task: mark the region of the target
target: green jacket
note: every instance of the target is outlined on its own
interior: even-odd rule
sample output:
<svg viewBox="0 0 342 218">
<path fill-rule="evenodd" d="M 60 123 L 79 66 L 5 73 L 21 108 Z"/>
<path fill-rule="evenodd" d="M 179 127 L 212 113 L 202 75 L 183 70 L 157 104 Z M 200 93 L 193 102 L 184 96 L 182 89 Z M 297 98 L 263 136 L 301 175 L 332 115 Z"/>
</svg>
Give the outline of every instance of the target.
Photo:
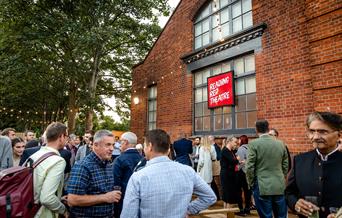
<svg viewBox="0 0 342 218">
<path fill-rule="evenodd" d="M 285 188 L 285 178 L 287 173 L 288 167 L 288 159 L 286 150 L 285 145 L 282 141 L 276 140 L 272 137 L 268 135 L 261 135 L 260 138 L 254 140 L 249 144 L 248 149 L 248 154 L 246 166 L 246 173 L 248 185 L 252 188 L 254 184 L 255 178 L 257 178 L 259 187 L 260 195 L 283 195 Z"/>
</svg>

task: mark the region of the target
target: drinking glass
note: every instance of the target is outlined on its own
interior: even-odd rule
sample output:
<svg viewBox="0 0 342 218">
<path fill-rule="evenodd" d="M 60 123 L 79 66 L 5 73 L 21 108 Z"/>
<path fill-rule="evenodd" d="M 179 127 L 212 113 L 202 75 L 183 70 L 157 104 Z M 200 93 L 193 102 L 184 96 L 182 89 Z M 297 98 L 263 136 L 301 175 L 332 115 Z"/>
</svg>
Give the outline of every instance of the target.
<svg viewBox="0 0 342 218">
<path fill-rule="evenodd" d="M 114 186 L 114 191 L 121 191 L 121 186 Z"/>
<path fill-rule="evenodd" d="M 318 208 L 318 197 L 316 196 L 305 196 L 304 199 L 309 202 L 317 206 Z M 310 218 L 319 218 L 319 211 L 317 210 L 315 210 L 313 211 L 311 216 L 308 217 Z"/>
</svg>

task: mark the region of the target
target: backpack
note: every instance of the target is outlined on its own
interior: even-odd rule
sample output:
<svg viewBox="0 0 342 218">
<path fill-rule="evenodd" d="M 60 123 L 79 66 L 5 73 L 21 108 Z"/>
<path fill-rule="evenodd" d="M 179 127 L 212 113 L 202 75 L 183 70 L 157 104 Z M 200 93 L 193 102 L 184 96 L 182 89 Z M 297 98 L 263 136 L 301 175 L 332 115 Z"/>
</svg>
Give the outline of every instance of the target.
<svg viewBox="0 0 342 218">
<path fill-rule="evenodd" d="M 53 152 L 48 152 L 42 156 L 30 166 L 26 166 L 26 162 L 22 166 L 12 167 L 4 170 L 0 172 L 0 217 L 3 218 L 31 218 L 35 216 L 39 209 L 41 205 L 34 203 L 33 171 L 38 165 L 50 156 L 57 155 Z"/>
</svg>

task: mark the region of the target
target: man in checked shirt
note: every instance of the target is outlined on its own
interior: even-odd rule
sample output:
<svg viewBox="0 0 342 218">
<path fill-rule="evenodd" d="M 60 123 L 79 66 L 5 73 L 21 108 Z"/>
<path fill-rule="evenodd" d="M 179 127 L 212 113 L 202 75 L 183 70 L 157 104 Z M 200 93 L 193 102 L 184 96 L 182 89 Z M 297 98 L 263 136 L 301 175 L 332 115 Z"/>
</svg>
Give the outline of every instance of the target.
<svg viewBox="0 0 342 218">
<path fill-rule="evenodd" d="M 85 218 L 101 217 L 102 218 L 112 218 L 114 214 L 114 202 L 119 202 L 121 195 L 121 191 L 114 191 L 114 183 L 113 168 L 110 162 L 112 157 L 112 153 L 114 148 L 114 136 L 109 130 L 100 130 L 95 133 L 94 137 L 93 152 L 92 152 L 80 161 L 75 164 L 71 172 L 67 190 L 68 194 L 68 203 L 70 207 L 70 217 Z"/>
<path fill-rule="evenodd" d="M 172 161 L 168 158 L 170 143 L 170 136 L 163 130 L 158 129 L 149 131 L 146 137 L 144 151 L 148 161 L 146 167 L 134 173 L 129 180 L 125 195 L 121 217 L 126 218 L 164 218 L 187 217 L 192 214 L 196 214 L 205 209 L 216 202 L 216 196 L 210 187 L 191 167 Z M 198 197 L 192 201 L 192 194 L 194 194 Z"/>
</svg>

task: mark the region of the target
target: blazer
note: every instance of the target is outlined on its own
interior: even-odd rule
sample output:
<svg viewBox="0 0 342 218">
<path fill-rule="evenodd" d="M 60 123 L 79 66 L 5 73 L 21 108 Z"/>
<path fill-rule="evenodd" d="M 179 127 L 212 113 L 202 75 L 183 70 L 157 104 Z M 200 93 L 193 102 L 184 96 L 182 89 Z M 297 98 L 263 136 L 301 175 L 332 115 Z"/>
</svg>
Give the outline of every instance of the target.
<svg viewBox="0 0 342 218">
<path fill-rule="evenodd" d="M 316 150 L 313 150 L 308 152 L 295 156 L 293 163 L 293 168 L 290 173 L 288 180 L 288 184 L 286 188 L 286 199 L 289 207 L 293 210 L 295 205 L 299 198 L 305 198 L 305 196 L 317 196 L 320 209 L 320 217 L 326 217 L 329 213 L 329 207 L 335 207 L 340 208 L 342 205 L 342 152 L 337 151 L 330 155 L 326 161 L 322 161 Z"/>
<path fill-rule="evenodd" d="M 71 156 L 71 152 L 65 149 L 60 149 L 59 152 L 60 156 L 65 160 L 66 164 L 65 168 L 64 173 L 69 173 L 71 170 L 71 166 L 70 162 Z M 33 147 L 25 149 L 22 156 L 21 157 L 19 164 L 21 166 L 23 165 L 28 158 L 42 148 L 40 147 L 42 146 L 36 146 L 38 147 Z M 44 145 L 43 147 L 45 147 Z"/>
<path fill-rule="evenodd" d="M 192 163 L 190 159 L 190 153 L 191 155 L 193 151 L 192 148 L 192 141 L 188 140 L 189 139 L 182 138 L 182 139 L 175 141 L 173 145 L 175 153 L 176 153 L 176 157 L 175 161 L 189 166 L 192 166 Z"/>
<path fill-rule="evenodd" d="M 264 134 L 259 137 L 251 142 L 248 147 L 248 153 L 246 167 L 246 173 L 248 185 L 252 188 L 256 179 L 257 179 L 260 195 L 283 195 L 285 188 L 285 179 L 288 169 L 288 159 L 286 150 L 283 142 L 275 139 L 271 136 Z"/>
<path fill-rule="evenodd" d="M 32 160 L 35 161 L 47 152 L 53 152 L 57 154 L 49 157 L 37 166 L 33 172 L 34 199 L 36 203 L 38 202 L 42 205 L 37 213 L 34 217 L 37 218 L 58 218 L 58 214 L 63 214 L 65 211 L 65 207 L 60 199 L 62 192 L 64 180 L 64 173 L 63 173 L 66 164 L 63 158 L 59 155 L 58 151 L 48 146 L 44 146 L 36 152 L 31 156 Z"/>
</svg>

